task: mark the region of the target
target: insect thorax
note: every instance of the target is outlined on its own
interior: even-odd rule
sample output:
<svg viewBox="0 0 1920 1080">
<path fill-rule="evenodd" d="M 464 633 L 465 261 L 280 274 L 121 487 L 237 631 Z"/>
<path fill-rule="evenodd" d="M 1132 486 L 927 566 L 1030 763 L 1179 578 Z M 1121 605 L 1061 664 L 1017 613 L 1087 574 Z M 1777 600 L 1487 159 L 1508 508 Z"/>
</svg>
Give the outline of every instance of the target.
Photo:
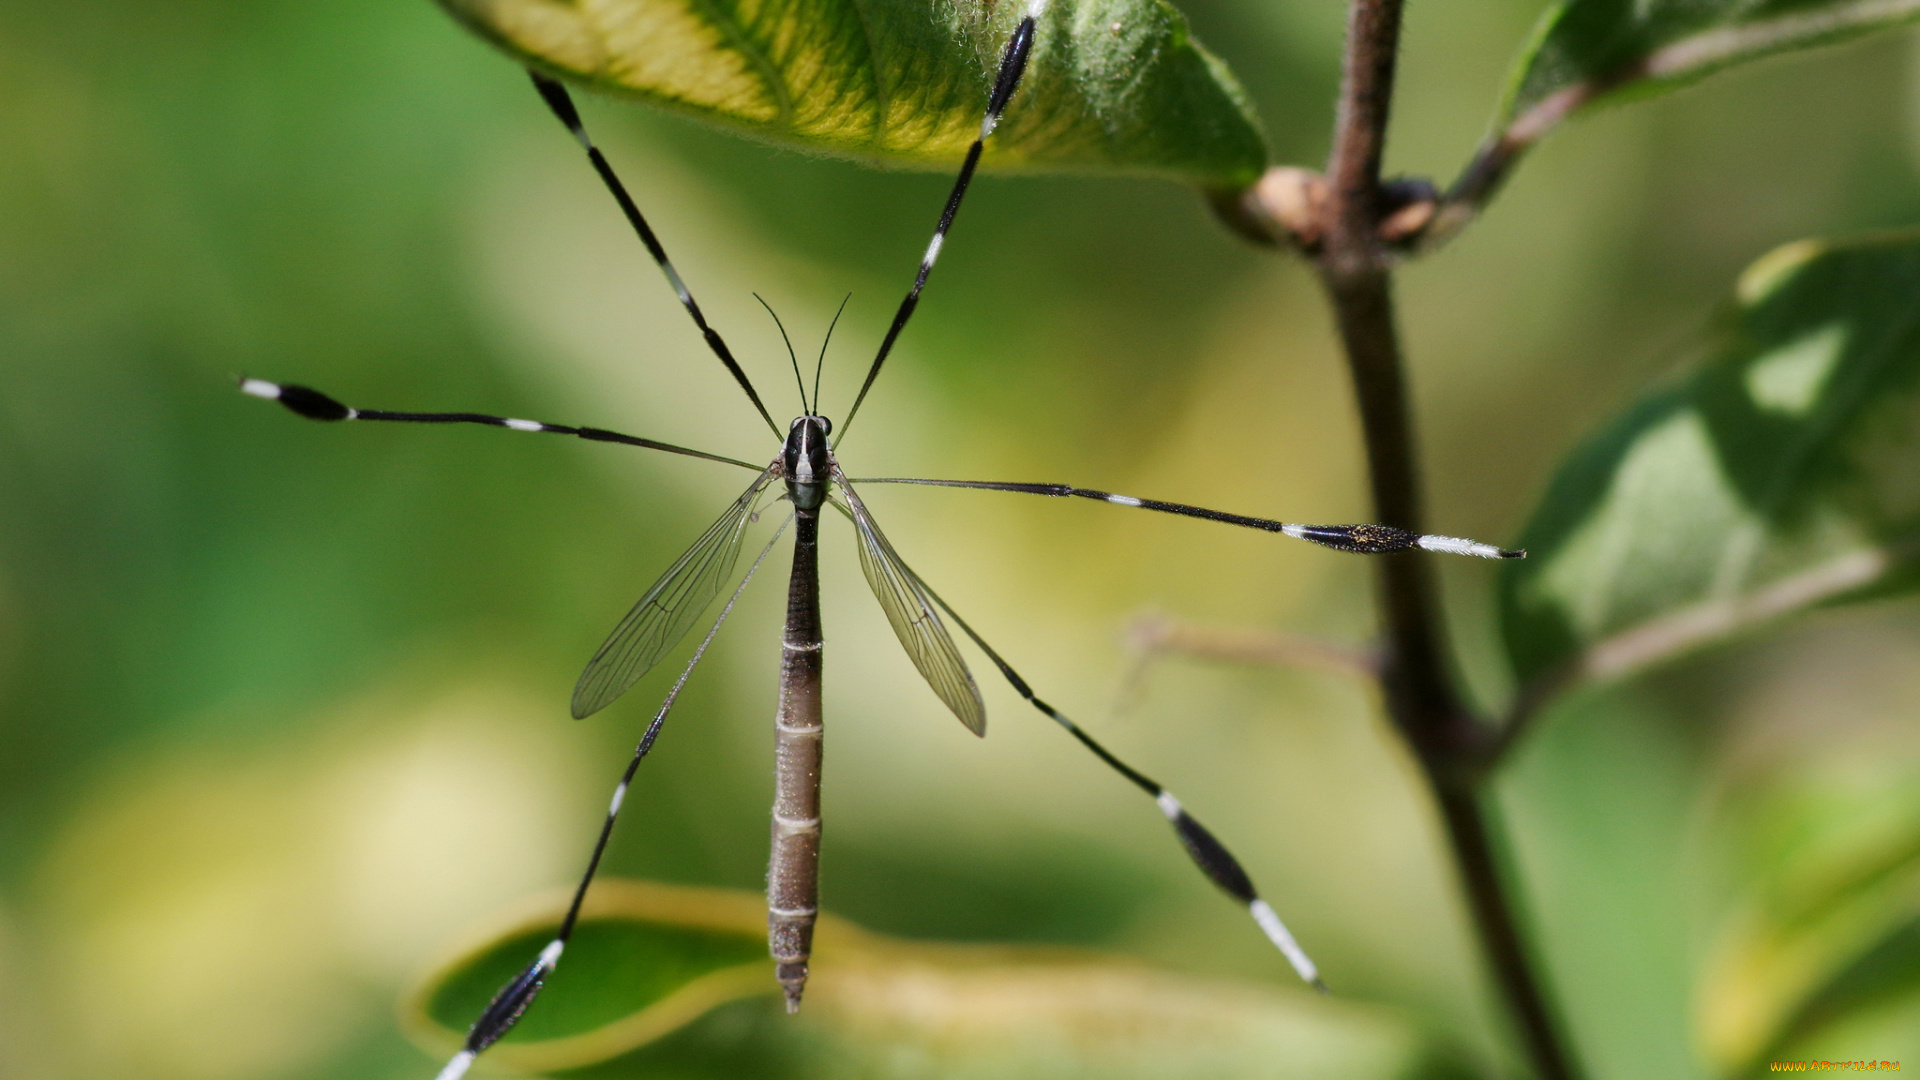
<svg viewBox="0 0 1920 1080">
<path fill-rule="evenodd" d="M 783 448 L 783 470 L 790 498 L 797 510 L 816 510 L 825 500 L 830 476 L 831 458 L 828 438 L 831 431 L 831 423 L 825 416 L 805 415 L 793 420 Z"/>
</svg>

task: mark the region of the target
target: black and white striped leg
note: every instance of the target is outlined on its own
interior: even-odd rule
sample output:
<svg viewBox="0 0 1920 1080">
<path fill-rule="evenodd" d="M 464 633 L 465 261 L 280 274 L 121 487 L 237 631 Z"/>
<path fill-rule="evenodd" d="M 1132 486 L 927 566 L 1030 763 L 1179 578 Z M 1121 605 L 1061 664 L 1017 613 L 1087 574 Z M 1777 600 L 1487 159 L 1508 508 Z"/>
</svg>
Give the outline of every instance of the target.
<svg viewBox="0 0 1920 1080">
<path fill-rule="evenodd" d="M 1322 992 L 1328 991 L 1316 967 L 1271 906 L 1259 896 L 1245 869 L 1224 845 L 1185 809 L 1172 793 L 1107 750 L 1067 716 L 1036 695 L 1028 684 L 951 606 L 914 573 L 914 580 L 989 658 L 1016 692 L 1042 713 L 1057 723 L 1104 763 L 1153 798 L 1194 863 L 1221 890 L 1245 906 L 1257 925 L 1303 980 Z"/>
<path fill-rule="evenodd" d="M 1525 558 L 1525 549 L 1507 549 L 1470 539 L 1417 533 L 1393 526 L 1375 524 L 1317 525 L 1284 522 L 1175 503 L 1140 498 L 1061 484 L 969 481 L 913 478 L 856 478 L 854 484 L 907 484 L 1024 493 L 1054 497 L 1081 497 L 1116 505 L 1179 515 L 1277 533 L 1344 551 L 1366 554 L 1383 554 L 1414 549 L 1495 559 Z"/>
<path fill-rule="evenodd" d="M 708 324 L 697 302 L 665 252 L 663 246 L 600 150 L 594 144 L 564 86 L 535 72 L 528 71 L 533 83 L 545 103 L 581 144 L 592 165 L 672 287 L 711 350 L 721 361 L 777 436 L 785 434 L 774 422 L 748 378 L 717 331 Z"/>
<path fill-rule="evenodd" d="M 314 389 L 291 384 L 280 384 L 243 376 L 239 381 L 240 390 L 249 395 L 278 402 L 300 416 L 321 421 L 388 421 L 437 424 L 452 423 L 473 423 L 524 432 L 537 432 L 576 436 L 583 439 L 635 446 L 734 465 L 758 472 L 765 468 L 734 459 L 648 439 L 590 427 L 578 427 L 475 413 L 421 413 L 354 409 Z"/>
<path fill-rule="evenodd" d="M 910 290 L 898 309 L 851 408 L 840 426 L 840 439 L 844 436 L 895 343 L 915 309 L 921 292 L 939 255 L 980 159 L 986 140 L 996 128 L 1023 75 L 1034 39 L 1035 21 L 1030 14 L 1020 22 L 1006 44 L 979 134 L 970 146 Z"/>
<path fill-rule="evenodd" d="M 750 582 L 791 521 L 791 517 L 775 533 L 743 577 L 690 658 L 644 732 L 615 789 L 590 859 L 555 938 L 544 947 L 532 963 L 499 991 L 470 1030 L 462 1049 L 447 1062 L 435 1080 L 461 1080 L 478 1056 L 512 1029 L 540 992 L 553 971 L 576 927 L 586 893 L 597 873 L 626 796 L 640 764 L 650 752 L 676 699 Z"/>
</svg>

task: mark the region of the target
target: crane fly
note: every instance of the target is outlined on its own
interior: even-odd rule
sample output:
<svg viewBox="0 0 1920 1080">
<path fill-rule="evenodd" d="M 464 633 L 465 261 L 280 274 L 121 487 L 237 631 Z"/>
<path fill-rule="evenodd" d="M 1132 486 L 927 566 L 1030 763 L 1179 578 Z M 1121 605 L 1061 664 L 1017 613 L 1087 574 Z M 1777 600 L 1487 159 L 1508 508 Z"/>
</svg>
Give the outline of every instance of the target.
<svg viewBox="0 0 1920 1080">
<path fill-rule="evenodd" d="M 782 432 L 720 334 L 712 328 L 652 229 L 585 128 L 565 87 L 535 72 L 531 76 L 541 98 L 584 148 L 590 162 L 678 296 L 705 341 L 782 444 L 779 453 L 764 465 L 608 430 L 472 413 L 418 413 L 353 408 L 310 388 L 242 377 L 240 389 L 314 420 L 481 424 L 632 446 L 732 465 L 755 473 L 747 487 L 641 597 L 587 663 L 572 695 L 572 715 L 583 719 L 618 699 L 680 643 L 733 577 L 747 528 L 770 503 L 787 502 L 792 511 L 740 580 L 645 730 L 615 789 L 590 859 L 557 935 L 489 1004 L 439 1079 L 455 1080 L 518 1020 L 553 971 L 572 934 L 636 770 L 651 748 L 683 686 L 773 546 L 790 526 L 795 537 L 776 713 L 776 784 L 768 878 L 769 946 L 788 1011 L 798 1010 L 805 987 L 818 904 L 823 655 L 817 557 L 820 518 L 829 507 L 852 522 L 864 575 L 909 658 L 941 701 L 975 735 L 985 735 L 986 710 L 978 687 L 947 626 L 948 620 L 983 653 L 1019 696 L 1067 731 L 1094 755 L 1153 799 L 1193 861 L 1212 882 L 1243 906 L 1303 980 L 1324 990 L 1316 968 L 1232 854 L 1161 785 L 1123 761 L 1048 702 L 897 554 L 857 492 L 860 484 L 913 484 L 1089 499 L 1272 532 L 1350 552 L 1371 554 L 1422 550 L 1502 559 L 1525 555 L 1472 540 L 1415 533 L 1391 526 L 1297 524 L 1065 485 L 893 477 L 850 479 L 835 452 L 916 307 L 988 141 L 1020 83 L 1036 38 L 1032 14 L 1020 20 L 1002 51 L 978 135 L 966 155 L 910 289 L 897 310 L 836 440 L 832 422 L 818 411 L 820 362 L 811 399 L 788 341 L 804 412 Z"/>
</svg>

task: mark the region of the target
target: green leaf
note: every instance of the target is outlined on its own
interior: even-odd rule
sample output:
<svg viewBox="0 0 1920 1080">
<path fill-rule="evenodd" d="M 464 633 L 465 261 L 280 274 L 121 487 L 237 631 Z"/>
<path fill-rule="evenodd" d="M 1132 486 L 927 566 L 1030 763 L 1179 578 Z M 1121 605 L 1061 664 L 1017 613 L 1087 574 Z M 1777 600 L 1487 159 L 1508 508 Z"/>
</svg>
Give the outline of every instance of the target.
<svg viewBox="0 0 1920 1080">
<path fill-rule="evenodd" d="M 765 943 L 765 900 L 757 894 L 610 880 L 596 885 L 576 936 L 542 996 L 482 1062 L 525 1072 L 582 1072 L 605 1077 L 778 1075 L 1044 1078 L 1271 1078 L 1278 1060 L 1299 1080 L 1380 1080 L 1466 1076 L 1459 1065 L 1392 1013 L 1295 989 L 1173 975 L 1089 952 L 916 943 L 883 937 L 823 915 L 804 1006 L 798 1017 L 783 1016 Z M 479 938 L 430 972 L 401 1008 L 409 1035 L 433 1054 L 451 1054 L 489 997 L 553 936 L 567 898 L 556 895 Z"/>
<path fill-rule="evenodd" d="M 525 1071 L 542 1072 L 603 1060 L 660 1038 L 717 1007 L 775 990 L 766 970 L 765 906 L 752 897 L 611 880 L 596 884 L 559 968 L 513 1030 L 490 1053 L 491 1061 Z M 462 949 L 411 992 L 402 1010 L 403 1023 L 414 1040 L 436 1052 L 451 1053 L 491 998 L 554 938 L 571 895 L 548 897 Z"/>
<path fill-rule="evenodd" d="M 1747 269 L 1737 289 L 1736 304 L 1706 362 L 1677 383 L 1651 392 L 1564 463 L 1521 539 L 1532 557 L 1506 567 L 1501 582 L 1503 631 L 1511 664 L 1522 681 L 1616 677 L 1766 620 L 1819 603 L 1913 588 L 1915 540 L 1920 536 L 1920 233 L 1838 244 L 1804 241 L 1772 252 Z"/>
<path fill-rule="evenodd" d="M 599 90 L 626 94 L 772 141 L 883 164 L 946 169 L 956 163 L 978 131 L 1001 49 L 1024 12 L 1017 4 L 975 0 L 936 4 L 920 0 L 813 0 L 784 4 L 664 0 L 440 0 L 452 14 L 521 61 Z M 1223 64 L 1194 40 L 1183 16 L 1164 0 L 1053 0 L 1042 12 L 1025 80 L 985 153 L 988 166 L 1057 170 L 1112 170 L 1165 176 L 1209 187 L 1240 189 L 1252 183 L 1265 168 L 1266 150 L 1258 122 L 1241 88 Z"/>
<path fill-rule="evenodd" d="M 1504 114 L 1505 124 L 1529 132 L 1593 101 L 1633 92 L 1651 93 L 1679 86 L 1730 65 L 1781 51 L 1832 42 L 1920 18 L 1920 0 L 1565 0 L 1549 9 L 1517 63 Z"/>
</svg>

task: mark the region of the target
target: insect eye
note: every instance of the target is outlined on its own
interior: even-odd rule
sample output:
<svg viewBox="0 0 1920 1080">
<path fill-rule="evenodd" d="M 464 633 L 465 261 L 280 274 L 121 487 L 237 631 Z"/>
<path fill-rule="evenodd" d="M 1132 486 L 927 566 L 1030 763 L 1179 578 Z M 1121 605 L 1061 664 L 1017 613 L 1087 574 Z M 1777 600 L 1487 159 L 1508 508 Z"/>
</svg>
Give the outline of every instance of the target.
<svg viewBox="0 0 1920 1080">
<path fill-rule="evenodd" d="M 818 417 L 824 434 L 832 434 L 832 424 L 831 420 L 825 417 Z"/>
</svg>

